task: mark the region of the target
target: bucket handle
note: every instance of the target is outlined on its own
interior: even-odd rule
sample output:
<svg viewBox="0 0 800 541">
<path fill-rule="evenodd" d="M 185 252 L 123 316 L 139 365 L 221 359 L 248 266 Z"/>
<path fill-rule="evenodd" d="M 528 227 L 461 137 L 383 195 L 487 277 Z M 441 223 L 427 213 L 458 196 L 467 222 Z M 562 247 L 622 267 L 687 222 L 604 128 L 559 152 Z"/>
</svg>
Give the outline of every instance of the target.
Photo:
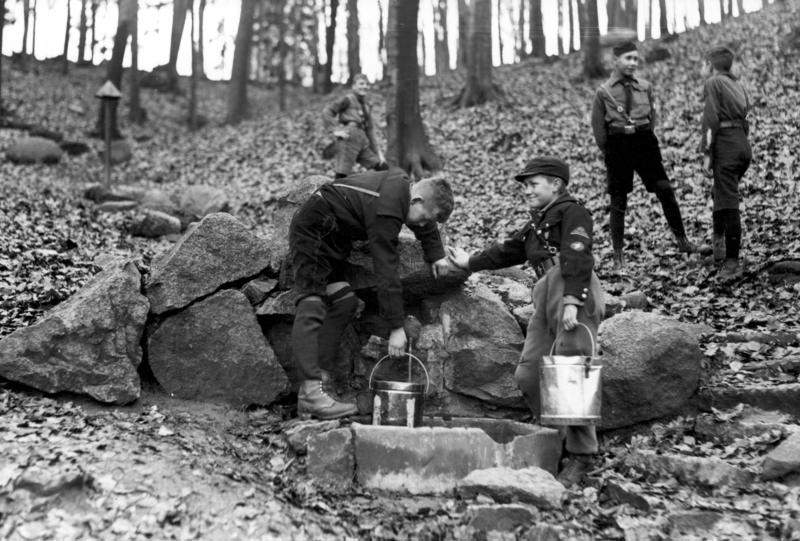
<svg viewBox="0 0 800 541">
<path fill-rule="evenodd" d="M 584 324 L 578 321 L 577 325 L 585 329 L 590 339 L 592 347 L 591 357 L 595 357 L 597 354 L 597 348 L 594 336 L 589 328 Z M 550 356 L 553 356 L 554 354 L 556 344 L 562 335 L 564 331 L 559 332 L 552 344 L 550 351 Z"/>
<path fill-rule="evenodd" d="M 426 368 L 420 359 L 414 355 L 409 352 L 404 353 L 411 359 L 415 360 L 419 365 L 422 369 L 425 374 L 426 380 L 426 386 L 425 395 L 427 395 L 429 390 L 430 380 L 429 374 Z M 388 354 L 379 360 L 375 365 L 372 370 L 370 374 L 369 381 L 369 387 L 372 391 L 373 387 L 372 388 L 373 377 L 375 372 L 383 361 L 390 357 Z"/>
</svg>

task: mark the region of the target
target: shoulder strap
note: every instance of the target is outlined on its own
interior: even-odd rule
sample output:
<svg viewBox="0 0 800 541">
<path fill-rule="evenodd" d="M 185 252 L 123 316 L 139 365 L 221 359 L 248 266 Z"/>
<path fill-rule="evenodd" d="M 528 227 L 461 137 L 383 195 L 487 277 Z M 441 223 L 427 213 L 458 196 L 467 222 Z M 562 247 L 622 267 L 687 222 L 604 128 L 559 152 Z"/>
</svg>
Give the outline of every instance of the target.
<svg viewBox="0 0 800 541">
<path fill-rule="evenodd" d="M 333 183 L 332 185 L 336 187 L 348 188 L 374 197 L 380 197 L 379 193 L 375 191 L 360 187 L 341 183 Z"/>
</svg>

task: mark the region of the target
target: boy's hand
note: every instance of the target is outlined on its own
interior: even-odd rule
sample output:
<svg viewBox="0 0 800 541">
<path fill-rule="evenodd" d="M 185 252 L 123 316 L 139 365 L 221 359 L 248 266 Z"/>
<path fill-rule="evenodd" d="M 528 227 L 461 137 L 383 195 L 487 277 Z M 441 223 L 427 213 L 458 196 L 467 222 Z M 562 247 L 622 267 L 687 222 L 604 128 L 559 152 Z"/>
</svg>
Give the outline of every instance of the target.
<svg viewBox="0 0 800 541">
<path fill-rule="evenodd" d="M 578 309 L 577 305 L 570 304 L 566 304 L 564 307 L 562 323 L 566 331 L 571 331 L 577 327 L 578 323 L 577 317 Z"/>
<path fill-rule="evenodd" d="M 407 344 L 407 339 L 405 331 L 402 326 L 391 331 L 388 344 L 388 352 L 391 357 L 398 357 L 404 355 Z"/>
<path fill-rule="evenodd" d="M 333 132 L 334 137 L 338 138 L 339 139 L 348 139 L 349 137 L 347 130 L 343 129 L 335 129 Z"/>
<path fill-rule="evenodd" d="M 448 258 L 446 257 L 432 263 L 431 266 L 432 274 L 435 279 L 446 276 L 450 273 L 452 266 Z"/>
<path fill-rule="evenodd" d="M 446 247 L 449 262 L 457 268 L 465 271 L 469 271 L 469 264 L 470 254 L 461 248 Z"/>
</svg>

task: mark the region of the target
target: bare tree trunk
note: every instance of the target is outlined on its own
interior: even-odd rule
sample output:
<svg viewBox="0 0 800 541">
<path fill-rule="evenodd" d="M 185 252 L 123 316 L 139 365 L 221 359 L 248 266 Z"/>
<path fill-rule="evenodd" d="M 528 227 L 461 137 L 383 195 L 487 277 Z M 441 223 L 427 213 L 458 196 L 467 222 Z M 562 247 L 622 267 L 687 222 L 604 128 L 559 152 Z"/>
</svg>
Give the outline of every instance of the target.
<svg viewBox="0 0 800 541">
<path fill-rule="evenodd" d="M 701 26 L 705 26 L 707 22 L 706 20 L 705 9 L 705 0 L 697 0 L 698 5 L 699 21 Z"/>
<path fill-rule="evenodd" d="M 36 43 L 37 21 L 37 0 L 32 0 L 31 15 L 32 18 L 31 23 L 31 32 L 32 36 L 31 51 L 31 56 L 35 58 Z"/>
<path fill-rule="evenodd" d="M 63 56 L 62 73 L 66 75 L 69 71 L 68 66 L 68 55 L 70 33 L 71 19 L 71 2 L 67 0 L 67 11 L 65 32 L 64 39 L 63 52 Z"/>
<path fill-rule="evenodd" d="M 464 68 L 467 64 L 468 49 L 469 17 L 469 6 L 466 0 L 458 0 L 459 9 L 458 10 L 459 18 L 458 22 L 459 36 L 458 45 L 457 68 Z"/>
<path fill-rule="evenodd" d="M 322 88 L 324 93 L 331 93 L 333 84 L 332 79 L 333 53 L 335 41 L 336 22 L 339 0 L 330 0 L 330 19 L 329 24 L 326 29 L 326 53 L 327 61 L 324 67 L 323 75 Z"/>
<path fill-rule="evenodd" d="M 122 65 L 129 35 L 132 30 L 135 14 L 136 0 L 120 0 L 117 29 L 114 39 L 111 59 L 109 60 L 107 70 L 107 77 L 121 92 L 122 86 L 122 76 L 123 72 Z M 111 138 L 116 139 L 122 138 L 117 121 L 117 112 L 119 100 L 111 101 L 110 114 Z M 98 120 L 93 135 L 103 137 L 105 126 L 105 109 L 103 100 L 100 100 Z"/>
<path fill-rule="evenodd" d="M 447 22 L 447 0 L 438 0 L 434 10 L 434 24 L 435 40 L 434 44 L 436 65 L 436 73 L 439 74 L 449 71 L 450 67 L 450 61 L 448 41 Z"/>
<path fill-rule="evenodd" d="M 607 0 L 606 5 L 607 18 L 608 22 L 608 27 L 611 28 L 620 27 L 619 20 L 621 5 L 621 0 Z"/>
<path fill-rule="evenodd" d="M 504 63 L 503 59 L 504 57 L 504 45 L 502 36 L 501 13 L 502 4 L 502 0 L 496 0 L 497 22 L 497 27 L 496 27 L 498 42 L 499 51 L 500 65 Z"/>
<path fill-rule="evenodd" d="M 321 90 L 321 79 L 323 70 L 319 54 L 320 29 L 319 18 L 317 15 L 317 0 L 313 0 L 314 8 L 314 22 L 313 37 L 310 46 L 312 53 L 313 60 L 312 75 L 312 91 L 318 94 Z"/>
<path fill-rule="evenodd" d="M 565 29 L 565 22 L 564 5 L 563 0 L 556 0 L 558 3 L 558 29 L 557 33 L 558 41 L 557 39 L 558 47 L 558 55 L 562 57 L 565 53 L 565 50 L 563 37 L 563 33 Z"/>
<path fill-rule="evenodd" d="M 361 73 L 360 52 L 360 42 L 359 33 L 360 29 L 358 9 L 358 0 L 347 0 L 347 23 L 348 59 L 348 68 L 349 72 L 348 85 L 352 82 L 354 76 Z"/>
<path fill-rule="evenodd" d="M 728 18 L 734 17 L 733 16 L 733 0 L 728 0 L 727 5 L 727 12 Z"/>
<path fill-rule="evenodd" d="M 188 8 L 188 14 L 191 18 L 190 23 L 191 68 L 190 85 L 188 120 L 188 126 L 191 131 L 196 130 L 198 126 L 197 119 L 197 91 L 198 73 L 197 64 L 198 60 L 197 47 L 197 31 L 195 5 L 195 0 L 190 0 L 191 2 Z"/>
<path fill-rule="evenodd" d="M 571 54 L 576 51 L 575 44 L 576 38 L 577 37 L 578 26 L 575 22 L 574 15 L 573 0 L 568 0 L 568 10 L 570 30 L 569 35 L 569 45 L 568 50 Z"/>
<path fill-rule="evenodd" d="M 241 7 L 240 19 L 236 37 L 231 79 L 229 87 L 228 100 L 228 109 L 226 122 L 233 124 L 240 122 L 247 115 L 247 85 L 249 77 L 250 57 L 253 29 L 254 8 L 257 0 L 242 0 Z"/>
<path fill-rule="evenodd" d="M 22 48 L 22 52 L 23 56 L 28 56 L 28 38 L 29 34 L 30 12 L 30 0 L 23 0 L 23 25 Z"/>
<path fill-rule="evenodd" d="M 666 0 L 658 0 L 659 9 L 660 13 L 659 20 L 659 27 L 661 36 L 667 36 L 669 33 L 668 23 L 667 12 Z"/>
<path fill-rule="evenodd" d="M 530 0 L 530 39 L 532 43 L 532 54 L 537 57 L 542 58 L 546 56 L 544 31 L 542 15 L 542 0 Z"/>
<path fill-rule="evenodd" d="M 173 17 L 171 26 L 170 41 L 170 49 L 167 67 L 168 84 L 166 88 L 171 91 L 175 92 L 179 91 L 178 77 L 176 65 L 185 24 L 190 0 L 173 0 Z"/>
<path fill-rule="evenodd" d="M 636 30 L 638 27 L 638 0 L 625 0 L 625 12 L 627 16 L 627 27 Z"/>
<path fill-rule="evenodd" d="M 517 23 L 518 25 L 516 34 L 517 38 L 516 56 L 518 61 L 523 59 L 526 54 L 526 48 L 524 26 L 526 7 L 525 0 L 519 0 L 519 7 Z"/>
<path fill-rule="evenodd" d="M 81 0 L 81 9 L 79 21 L 79 32 L 78 55 L 77 64 L 82 66 L 85 62 L 85 52 L 87 28 L 87 18 L 86 14 L 87 6 L 87 0 Z"/>
<path fill-rule="evenodd" d="M 379 21 L 378 22 L 379 40 L 378 47 L 379 57 L 383 64 L 383 78 L 386 78 L 386 38 L 384 30 L 384 25 L 383 4 L 382 0 L 378 0 Z"/>
<path fill-rule="evenodd" d="M 472 0 L 470 17 L 469 48 L 466 85 L 455 102 L 460 107 L 467 107 L 484 103 L 496 99 L 500 93 L 499 88 L 493 83 L 492 74 L 491 0 Z"/>
<path fill-rule="evenodd" d="M 395 58 L 394 71 L 389 78 L 394 83 L 387 102 L 388 145 L 387 158 L 390 164 L 398 166 L 407 171 L 417 178 L 421 178 L 426 171 L 440 170 L 442 166 L 441 160 L 434 152 L 426 135 L 419 108 L 419 71 L 416 46 L 419 0 L 389 0 L 389 25 L 387 39 L 387 50 L 394 49 Z"/>
<path fill-rule="evenodd" d="M 585 50 L 586 44 L 586 40 L 585 21 L 587 20 L 587 16 L 586 11 L 587 7 L 582 0 L 578 0 L 578 5 L 577 5 L 579 24 L 581 30 L 580 33 L 580 46 L 581 50 Z"/>
<path fill-rule="evenodd" d="M 139 124 L 143 123 L 145 119 L 145 115 L 141 105 L 138 62 L 138 0 L 131 0 L 133 13 L 132 17 L 131 32 L 131 53 L 130 86 L 129 121 Z"/>
<path fill-rule="evenodd" d="M 597 0 L 582 0 L 586 3 L 584 12 L 586 18 L 580 22 L 585 36 L 585 42 L 583 74 L 588 79 L 602 77 L 606 75 L 605 70 L 602 65 L 600 53 L 599 34 L 598 13 Z"/>
<path fill-rule="evenodd" d="M 278 52 L 279 59 L 278 80 L 279 108 L 282 112 L 286 110 L 286 70 L 287 48 L 286 39 L 287 27 L 286 0 L 278 0 L 278 37 L 279 41 Z"/>
<path fill-rule="evenodd" d="M 744 9 L 743 0 L 737 0 L 737 7 L 738 15 L 740 16 L 744 14 Z"/>
<path fill-rule="evenodd" d="M 198 11 L 198 24 L 197 65 L 198 77 L 202 80 L 206 80 L 206 75 L 204 69 L 204 17 L 207 0 L 200 0 Z"/>
<path fill-rule="evenodd" d="M 720 21 L 724 20 L 726 18 L 725 11 L 725 0 L 719 0 L 720 17 Z"/>
<path fill-rule="evenodd" d="M 418 38 L 417 43 L 419 54 L 419 58 L 418 58 L 421 74 L 424 75 L 425 73 L 426 59 L 426 50 L 424 34 L 421 30 L 418 33 Z"/>
<path fill-rule="evenodd" d="M 0 122 L 5 115 L 5 109 L 3 105 L 2 94 L 2 63 L 3 57 L 2 53 L 3 41 L 3 31 L 4 21 L 6 10 L 5 4 L 7 0 L 0 0 L 0 17 L 3 17 L 3 23 L 0 27 Z"/>
<path fill-rule="evenodd" d="M 94 57 L 94 53 L 97 42 L 96 33 L 96 18 L 97 10 L 99 2 L 97 0 L 93 0 L 91 4 L 91 9 L 92 13 L 91 20 L 91 25 L 90 25 L 92 37 L 90 43 L 90 48 L 89 63 L 93 63 Z"/>
</svg>

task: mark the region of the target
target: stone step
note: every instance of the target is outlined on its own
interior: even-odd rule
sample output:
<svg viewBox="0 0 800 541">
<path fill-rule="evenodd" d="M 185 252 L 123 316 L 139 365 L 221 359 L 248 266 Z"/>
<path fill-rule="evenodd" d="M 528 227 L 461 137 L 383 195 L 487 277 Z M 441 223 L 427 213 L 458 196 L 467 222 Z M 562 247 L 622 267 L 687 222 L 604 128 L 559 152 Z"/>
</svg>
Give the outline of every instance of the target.
<svg viewBox="0 0 800 541">
<path fill-rule="evenodd" d="M 800 417 L 800 383 L 773 385 L 755 385 L 738 388 L 716 388 L 706 389 L 701 395 L 713 408 L 724 409 L 734 407 L 740 403 L 747 404 L 765 410 L 772 410 L 785 412 L 796 417 Z"/>
</svg>

